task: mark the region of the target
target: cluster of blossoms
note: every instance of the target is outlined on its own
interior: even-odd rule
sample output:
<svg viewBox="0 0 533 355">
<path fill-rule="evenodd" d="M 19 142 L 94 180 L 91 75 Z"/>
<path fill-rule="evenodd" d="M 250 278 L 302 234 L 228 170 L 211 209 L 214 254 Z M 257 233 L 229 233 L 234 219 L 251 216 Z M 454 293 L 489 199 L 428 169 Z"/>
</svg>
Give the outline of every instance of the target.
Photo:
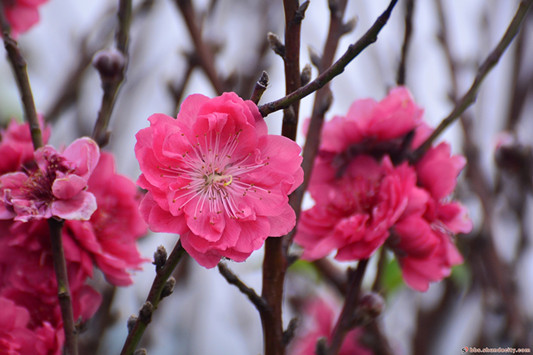
<svg viewBox="0 0 533 355">
<path fill-rule="evenodd" d="M 183 103 L 176 119 L 162 114 L 154 114 L 149 118 L 150 126 L 138 132 L 135 151 L 142 173 L 137 184 L 148 191 L 141 203 L 141 213 L 153 231 L 177 233 L 185 250 L 200 264 L 208 268 L 213 267 L 224 257 L 237 261 L 243 261 L 255 250 L 259 249 L 268 236 L 283 236 L 295 227 L 295 213 L 289 205 L 287 196 L 303 182 L 303 173 L 301 166 L 300 147 L 294 142 L 282 136 L 268 134 L 266 124 L 254 102 L 243 100 L 233 93 L 226 93 L 221 96 L 211 99 L 201 95 L 191 95 Z"/>
<path fill-rule="evenodd" d="M 85 283 L 93 274 L 95 265 L 101 270 L 109 282 L 118 286 L 129 285 L 132 281 L 127 270 L 138 269 L 144 260 L 139 254 L 135 242 L 147 231 L 138 211 L 138 194 L 134 182 L 116 173 L 112 154 L 100 151 L 96 143 L 88 138 L 79 138 L 60 153 L 48 144 L 34 152 L 28 125 L 12 121 L 5 130 L 0 131 L 0 153 L 3 157 L 0 163 L 0 301 L 3 311 L 0 317 L 0 353 L 15 354 L 60 354 L 64 338 L 60 308 L 57 298 L 57 287 L 51 250 L 49 228 L 46 218 L 64 219 L 62 234 L 75 319 L 89 319 L 99 307 L 100 295 Z M 43 130 L 43 137 L 46 142 L 51 133 L 48 128 Z"/>
<path fill-rule="evenodd" d="M 457 176 L 466 163 L 462 156 L 451 155 L 450 146 L 446 143 L 431 147 L 419 161 L 413 163 L 408 161 L 408 153 L 419 147 L 432 131 L 422 120 L 422 111 L 413 101 L 406 88 L 395 88 L 381 103 L 368 99 L 354 102 L 345 117 L 337 116 L 324 124 L 319 151 L 311 178 L 309 190 L 316 203 L 311 209 L 303 212 L 297 228 L 295 241 L 304 248 L 303 259 L 316 260 L 336 251 L 336 259 L 341 261 L 360 260 L 368 258 L 379 248 L 386 244 L 395 254 L 401 267 L 404 279 L 409 286 L 420 291 L 428 290 L 429 282 L 440 280 L 449 275 L 452 266 L 463 261 L 452 240 L 453 234 L 470 232 L 472 225 L 462 205 L 448 199 L 455 186 Z"/>
<path fill-rule="evenodd" d="M 12 34 L 17 34 L 22 33 L 28 30 L 39 21 L 39 16 L 38 7 L 49 0 L 3 0 L 0 5 L 3 6 L 5 16 L 11 27 Z"/>
</svg>

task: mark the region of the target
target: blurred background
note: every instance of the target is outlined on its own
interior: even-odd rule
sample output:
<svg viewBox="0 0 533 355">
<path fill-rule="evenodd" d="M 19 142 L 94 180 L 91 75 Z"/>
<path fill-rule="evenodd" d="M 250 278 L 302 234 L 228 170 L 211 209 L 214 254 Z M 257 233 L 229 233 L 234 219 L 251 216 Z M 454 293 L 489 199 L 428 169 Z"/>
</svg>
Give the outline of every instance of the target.
<svg viewBox="0 0 533 355">
<path fill-rule="evenodd" d="M 468 163 L 459 180 L 456 197 L 466 205 L 474 222 L 473 233 L 456 238 L 466 264 L 455 268 L 451 277 L 430 287 L 424 294 L 406 288 L 392 262 L 386 271 L 385 310 L 381 318 L 385 333 L 398 354 L 458 354 L 464 346 L 532 346 L 533 312 L 532 185 L 533 99 L 533 16 L 530 12 L 519 35 L 484 83 L 475 104 L 439 138 L 451 142 L 454 152 L 466 155 Z M 179 0 L 135 0 L 130 39 L 130 56 L 126 80 L 120 91 L 110 126 L 112 133 L 107 149 L 116 154 L 119 172 L 135 180 L 140 173 L 134 154 L 135 133 L 148 125 L 147 118 L 156 111 L 174 116 L 182 99 L 193 92 L 215 97 L 219 91 L 233 91 L 249 99 L 255 82 L 265 69 L 271 80 L 260 104 L 285 96 L 282 60 L 268 47 L 267 32 L 273 32 L 283 38 L 284 20 L 282 1 L 220 0 L 194 0 L 191 7 L 178 7 Z M 331 85 L 334 101 L 326 117 L 345 114 L 354 100 L 369 97 L 380 100 L 397 84 L 406 27 L 412 28 L 405 60 L 405 81 L 430 125 L 435 126 L 451 111 L 455 100 L 466 92 L 478 67 L 500 39 L 518 7 L 518 0 L 400 0 L 377 42 L 361 53 Z M 91 134 L 103 96 L 97 71 L 90 65 L 96 51 L 112 48 L 118 1 L 100 0 L 85 1 L 51 0 L 40 8 L 41 22 L 17 40 L 28 62 L 28 70 L 38 111 L 53 125 L 51 144 L 67 145 L 77 137 Z M 142 342 L 151 355 L 261 354 L 262 350 L 261 321 L 255 309 L 236 288 L 227 284 L 216 269 L 206 270 L 189 259 L 176 270 L 177 285 L 174 294 L 162 302 Z M 93 282 L 106 298 L 101 312 L 89 325 L 82 339 L 85 354 L 118 354 L 127 334 L 126 321 L 144 301 L 154 276 L 153 266 L 147 263 L 144 271 L 135 273 L 134 286 L 114 290 L 98 278 Z M 309 50 L 321 53 L 329 23 L 328 1 L 316 0 L 311 2 L 302 25 L 301 67 L 311 62 Z M 341 38 L 337 57 L 363 34 L 387 6 L 388 1 L 349 1 L 344 19 L 357 18 L 355 29 Z M 312 267 L 301 265 L 290 270 L 286 283 L 287 301 L 311 293 L 334 294 Z M 23 118 L 18 92 L 7 59 L 0 61 L 0 121 L 5 124 L 11 117 Z M 227 263 L 247 285 L 260 292 L 262 252 L 258 251 L 245 264 Z M 139 242 L 142 254 L 149 259 L 159 244 L 171 250 L 177 237 L 152 233 Z M 271 133 L 280 134 L 281 114 L 276 112 L 266 118 Z M 300 118 L 310 117 L 313 95 L 302 100 Z M 198 42 L 210 55 L 210 65 L 200 63 Z M 294 313 L 289 301 L 283 318 L 287 323 Z M 363 281 L 371 286 L 374 275 L 370 270 Z M 201 34 L 196 45 L 190 34 Z M 298 139 L 302 145 L 305 140 L 301 132 Z M 197 32 L 191 31 L 190 22 L 195 24 Z M 349 265 L 338 263 L 340 269 Z"/>
</svg>

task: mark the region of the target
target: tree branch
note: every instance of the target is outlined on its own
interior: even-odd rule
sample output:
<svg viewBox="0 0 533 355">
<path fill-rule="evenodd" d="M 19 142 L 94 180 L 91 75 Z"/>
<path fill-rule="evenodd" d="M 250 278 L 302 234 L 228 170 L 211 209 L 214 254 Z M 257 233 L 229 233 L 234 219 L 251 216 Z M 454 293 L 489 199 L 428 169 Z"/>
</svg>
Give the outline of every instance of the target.
<svg viewBox="0 0 533 355">
<path fill-rule="evenodd" d="M 413 154 L 411 160 L 415 161 L 421 158 L 437 137 L 449 126 L 456 120 L 457 120 L 466 109 L 475 102 L 480 87 L 486 76 L 498 62 L 520 29 L 524 19 L 529 9 L 533 3 L 533 0 L 522 0 L 515 15 L 500 41 L 497 45 L 481 65 L 478 70 L 471 86 L 461 99 L 457 101 L 454 107 L 447 117 L 443 119 L 435 130 Z"/>
<path fill-rule="evenodd" d="M 289 107 L 292 103 L 301 99 L 321 88 L 335 77 L 342 73 L 347 65 L 368 46 L 376 41 L 379 33 L 388 21 L 392 11 L 398 0 L 392 0 L 387 8 L 378 18 L 366 33 L 355 43 L 349 46 L 345 53 L 330 67 L 308 84 L 291 93 L 284 97 L 266 104 L 259 106 L 260 113 L 264 116 L 279 110 Z"/>
<path fill-rule="evenodd" d="M 132 0 L 119 0 L 119 5 L 117 14 L 119 25 L 117 29 L 115 37 L 116 47 L 122 57 L 122 63 L 110 63 L 111 65 L 107 66 L 103 55 L 101 63 L 95 62 L 95 65 L 99 71 L 102 81 L 103 95 L 101 105 L 92 135 L 92 137 L 101 147 L 107 144 L 109 137 L 109 133 L 107 130 L 119 90 L 124 80 L 128 61 L 128 51 L 129 33 L 132 16 Z M 108 60 L 113 60 L 113 57 Z"/>
</svg>

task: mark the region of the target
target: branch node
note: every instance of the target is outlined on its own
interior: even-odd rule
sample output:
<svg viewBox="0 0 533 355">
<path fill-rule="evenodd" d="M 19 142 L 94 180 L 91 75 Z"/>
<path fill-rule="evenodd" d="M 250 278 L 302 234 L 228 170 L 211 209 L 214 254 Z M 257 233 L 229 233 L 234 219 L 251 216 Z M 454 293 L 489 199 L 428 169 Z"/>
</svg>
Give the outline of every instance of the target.
<svg viewBox="0 0 533 355">
<path fill-rule="evenodd" d="M 167 260 L 167 254 L 166 249 L 161 244 L 154 253 L 154 260 L 152 264 L 156 266 L 156 271 L 159 271 L 165 264 Z"/>
<path fill-rule="evenodd" d="M 260 77 L 256 83 L 253 91 L 250 100 L 256 104 L 258 103 L 262 95 L 267 88 L 269 83 L 269 77 L 266 71 L 263 71 Z"/>
<path fill-rule="evenodd" d="M 165 285 L 162 290 L 161 295 L 161 299 L 162 299 L 169 296 L 173 293 L 175 285 L 176 285 L 176 280 L 174 277 L 170 277 L 165 284 Z"/>
<path fill-rule="evenodd" d="M 352 32 L 356 27 L 358 23 L 358 17 L 353 17 L 342 25 L 341 30 L 341 35 L 343 35 Z"/>
<path fill-rule="evenodd" d="M 280 38 L 275 34 L 271 32 L 270 31 L 267 35 L 267 39 L 272 50 L 277 54 L 283 58 L 285 58 L 285 47 Z"/>
<path fill-rule="evenodd" d="M 151 321 L 152 316 L 154 309 L 154 305 L 150 302 L 148 301 L 144 303 L 139 312 L 139 317 L 138 315 L 139 321 L 140 321 L 145 324 L 149 324 Z"/>
<path fill-rule="evenodd" d="M 283 344 L 286 346 L 291 342 L 295 335 L 296 330 L 299 324 L 299 320 L 295 317 L 290 320 L 286 330 L 283 333 Z"/>
<path fill-rule="evenodd" d="M 148 353 L 146 349 L 142 348 L 141 349 L 137 349 L 133 354 L 134 355 L 147 355 Z"/>
<path fill-rule="evenodd" d="M 132 315 L 128 318 L 127 325 L 128 333 L 130 333 L 132 332 L 134 327 L 138 320 L 138 318 L 136 315 Z"/>
<path fill-rule="evenodd" d="M 308 0 L 306 1 L 300 5 L 295 14 L 294 18 L 294 22 L 297 24 L 301 22 L 305 17 L 305 13 L 310 3 L 310 1 Z"/>
<path fill-rule="evenodd" d="M 313 47 L 309 46 L 308 49 L 309 55 L 311 62 L 319 71 L 321 70 L 321 66 L 322 58 Z"/>
<path fill-rule="evenodd" d="M 311 79 L 312 75 L 312 70 L 310 65 L 308 64 L 306 64 L 303 69 L 300 76 L 301 85 L 303 86 L 309 83 Z"/>
</svg>

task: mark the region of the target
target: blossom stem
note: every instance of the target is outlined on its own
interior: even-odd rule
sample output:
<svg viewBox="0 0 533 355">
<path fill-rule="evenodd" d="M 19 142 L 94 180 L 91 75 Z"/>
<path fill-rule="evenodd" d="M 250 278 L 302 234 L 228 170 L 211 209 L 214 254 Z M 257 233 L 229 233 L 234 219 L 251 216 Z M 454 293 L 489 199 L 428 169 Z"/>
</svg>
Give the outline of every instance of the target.
<svg viewBox="0 0 533 355">
<path fill-rule="evenodd" d="M 144 332 L 151 320 L 152 313 L 158 306 L 162 298 L 162 292 L 169 278 L 178 264 L 186 253 L 182 246 L 180 241 L 178 241 L 168 258 L 162 267 L 156 269 L 156 275 L 146 300 L 134 324 L 129 332 L 121 352 L 121 355 L 129 355 L 133 354 L 144 333 Z"/>
<path fill-rule="evenodd" d="M 10 35 L 11 30 L 4 13 L 4 6 L 0 6 L 0 23 L 4 44 L 10 64 L 13 70 L 21 98 L 25 114 L 26 119 L 30 126 L 31 136 L 34 148 L 37 149 L 43 146 L 43 141 L 34 100 L 30 83 L 27 71 L 27 63 L 20 51 L 17 43 Z"/>
<path fill-rule="evenodd" d="M 125 63 L 119 68 L 117 73 L 110 78 L 105 78 L 101 72 L 102 86 L 104 92 L 102 98 L 101 105 L 92 135 L 92 137 L 101 147 L 107 144 L 109 137 L 109 133 L 107 130 L 119 90 L 125 78 L 125 74 L 128 62 L 128 52 L 129 32 L 132 16 L 132 0 L 119 0 L 119 5 L 117 15 L 119 25 L 115 37 L 116 47 L 122 55 Z"/>
<path fill-rule="evenodd" d="M 398 0 L 391 0 L 387 8 L 378 18 L 365 34 L 355 43 L 350 45 L 344 54 L 332 65 L 315 79 L 306 85 L 277 100 L 259 106 L 260 113 L 264 116 L 282 109 L 289 107 L 292 103 L 301 99 L 316 91 L 324 86 L 335 77 L 342 73 L 348 64 L 367 47 L 376 41 L 379 33 L 388 21 L 392 11 Z"/>
<path fill-rule="evenodd" d="M 454 107 L 447 117 L 444 118 L 438 126 L 419 148 L 413 153 L 412 160 L 416 161 L 422 157 L 436 139 L 443 131 L 460 117 L 466 109 L 472 105 L 476 101 L 477 95 L 481 85 L 488 74 L 498 62 L 510 44 L 521 28 L 524 20 L 529 9 L 533 3 L 533 0 L 522 0 L 512 20 L 501 39 L 496 46 L 486 58 L 479 68 L 469 90 L 456 102 Z"/>
<path fill-rule="evenodd" d="M 343 308 L 335 326 L 327 353 L 327 355 L 336 355 L 339 351 L 346 335 L 349 330 L 353 328 L 354 324 L 353 323 L 354 313 L 358 304 L 361 292 L 361 286 L 363 277 L 368 263 L 368 259 L 359 260 L 356 270 L 349 270 L 350 276 L 349 274 L 348 289 L 344 303 Z"/>
<path fill-rule="evenodd" d="M 63 221 L 50 218 L 48 222 L 50 230 L 52 252 L 58 289 L 58 298 L 62 316 L 65 336 L 65 344 L 66 354 L 71 355 L 78 355 L 78 345 L 77 336 L 78 332 L 75 325 L 67 270 L 62 241 L 62 231 Z"/>
</svg>

